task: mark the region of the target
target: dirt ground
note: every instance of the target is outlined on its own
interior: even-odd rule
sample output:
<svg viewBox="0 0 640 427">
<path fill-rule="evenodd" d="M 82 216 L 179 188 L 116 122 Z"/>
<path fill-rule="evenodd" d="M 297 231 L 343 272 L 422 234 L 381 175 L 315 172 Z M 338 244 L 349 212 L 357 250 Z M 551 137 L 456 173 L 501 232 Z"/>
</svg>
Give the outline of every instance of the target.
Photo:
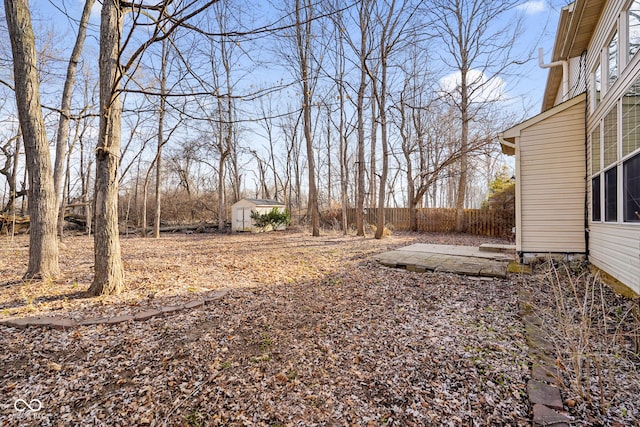
<svg viewBox="0 0 640 427">
<path fill-rule="evenodd" d="M 418 273 L 386 268 L 371 260 L 374 254 L 414 243 L 473 244 L 502 241 L 463 235 L 421 234 L 395 234 L 382 240 L 328 233 L 314 239 L 304 229 L 264 234 L 217 234 L 167 235 L 158 240 L 123 236 L 122 243 L 128 290 L 118 297 L 84 298 L 92 277 L 92 239 L 85 236 L 67 236 L 62 245 L 60 264 L 65 276 L 53 283 L 24 283 L 19 279 L 27 268 L 27 236 L 0 240 L 0 319 L 16 316 L 55 315 L 77 319 L 118 315 L 193 300 L 214 290 L 227 289 L 229 293 L 216 304 L 146 321 L 109 325 L 83 326 L 64 331 L 38 328 L 16 329 L 0 325 L 0 425 L 151 425 L 316 426 L 530 425 L 530 407 L 525 391 L 530 372 L 523 326 L 518 315 L 517 288 L 541 283 L 518 276 L 503 280 L 484 280 L 448 274 Z M 627 397 L 638 393 L 637 374 L 626 365 L 617 379 L 628 387 L 609 401 L 609 416 L 594 418 L 606 425 L 634 425 L 638 406 Z M 573 410 L 578 424 L 590 425 L 594 407 L 577 404 Z M 22 403 L 37 400 L 43 405 L 39 411 L 26 410 Z"/>
</svg>

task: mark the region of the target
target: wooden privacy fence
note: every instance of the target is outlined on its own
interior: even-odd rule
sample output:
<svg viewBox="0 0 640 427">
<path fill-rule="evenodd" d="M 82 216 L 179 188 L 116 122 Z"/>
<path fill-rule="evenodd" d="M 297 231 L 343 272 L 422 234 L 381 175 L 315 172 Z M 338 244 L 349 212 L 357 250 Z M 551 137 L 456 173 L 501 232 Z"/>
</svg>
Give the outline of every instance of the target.
<svg viewBox="0 0 640 427">
<path fill-rule="evenodd" d="M 493 209 L 464 209 L 465 232 L 470 234 L 492 236 L 512 236 L 512 229 L 515 225 L 515 216 L 513 212 Z M 418 208 L 417 213 L 417 231 L 432 232 L 454 232 L 456 223 L 456 210 L 451 208 Z M 409 208 L 385 208 L 385 224 L 396 230 L 410 230 L 410 213 Z M 365 209 L 365 222 L 369 224 L 375 224 L 377 219 L 377 209 Z M 356 226 L 356 208 L 349 208 L 347 214 L 349 226 Z"/>
</svg>

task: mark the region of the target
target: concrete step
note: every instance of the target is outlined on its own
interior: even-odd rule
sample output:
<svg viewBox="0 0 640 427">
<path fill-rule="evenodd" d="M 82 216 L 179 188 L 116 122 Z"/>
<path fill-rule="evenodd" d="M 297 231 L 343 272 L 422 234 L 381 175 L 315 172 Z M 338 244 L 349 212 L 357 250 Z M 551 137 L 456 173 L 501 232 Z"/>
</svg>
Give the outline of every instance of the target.
<svg viewBox="0 0 640 427">
<path fill-rule="evenodd" d="M 479 246 L 479 251 L 484 252 L 500 253 L 504 253 L 515 254 L 516 246 L 514 245 L 498 244 L 484 243 Z"/>
</svg>

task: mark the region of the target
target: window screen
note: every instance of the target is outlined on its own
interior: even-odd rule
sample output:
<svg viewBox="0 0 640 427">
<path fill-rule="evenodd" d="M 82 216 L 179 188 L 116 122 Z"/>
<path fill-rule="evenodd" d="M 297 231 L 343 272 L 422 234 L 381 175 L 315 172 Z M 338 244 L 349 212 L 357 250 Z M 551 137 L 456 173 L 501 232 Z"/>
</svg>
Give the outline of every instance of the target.
<svg viewBox="0 0 640 427">
<path fill-rule="evenodd" d="M 640 153 L 625 162 L 623 166 L 624 170 L 624 178 L 623 182 L 624 194 L 624 221 L 629 222 L 640 222 Z"/>
<path fill-rule="evenodd" d="M 609 166 L 617 160 L 617 106 L 614 106 L 604 119 L 603 131 L 604 155 L 604 167 Z"/>
<path fill-rule="evenodd" d="M 602 81 L 602 77 L 601 64 L 598 64 L 597 68 L 596 68 L 594 73 L 594 77 L 595 91 L 594 89 L 595 97 L 595 106 L 597 106 L 601 100 Z"/>
<path fill-rule="evenodd" d="M 632 2 L 628 11 L 628 50 L 629 58 L 633 57 L 640 47 L 640 1 L 636 0 Z"/>
<path fill-rule="evenodd" d="M 614 83 L 617 79 L 618 75 L 618 35 L 616 31 L 609 43 L 607 51 L 608 55 L 608 78 L 607 80 L 609 89 Z"/>
<path fill-rule="evenodd" d="M 622 99 L 622 155 L 623 157 L 631 153 L 640 147 L 640 79 L 634 82 L 634 83 L 625 94 Z"/>
<path fill-rule="evenodd" d="M 599 174 L 598 176 L 592 179 L 592 221 L 596 222 L 597 221 L 601 221 L 601 178 Z"/>
<path fill-rule="evenodd" d="M 610 222 L 617 222 L 617 167 L 613 167 L 604 173 L 605 179 L 605 221 Z"/>
<path fill-rule="evenodd" d="M 601 168 L 600 164 L 600 160 L 601 156 L 600 149 L 601 149 L 600 144 L 601 139 L 600 136 L 600 128 L 599 124 L 592 133 L 591 138 L 591 166 L 592 174 L 599 172 Z"/>
</svg>

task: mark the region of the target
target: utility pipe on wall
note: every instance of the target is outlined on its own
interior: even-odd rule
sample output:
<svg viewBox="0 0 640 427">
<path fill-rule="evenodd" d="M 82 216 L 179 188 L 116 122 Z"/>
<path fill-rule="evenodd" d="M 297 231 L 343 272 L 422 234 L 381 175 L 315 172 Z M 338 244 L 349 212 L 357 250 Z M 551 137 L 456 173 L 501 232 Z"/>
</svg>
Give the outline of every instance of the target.
<svg viewBox="0 0 640 427">
<path fill-rule="evenodd" d="M 543 48 L 539 48 L 538 54 L 539 64 L 539 68 L 551 68 L 557 66 L 562 66 L 562 96 L 561 101 L 565 101 L 568 99 L 569 87 L 568 62 L 563 60 L 553 62 L 545 64 L 543 57 Z"/>
</svg>

